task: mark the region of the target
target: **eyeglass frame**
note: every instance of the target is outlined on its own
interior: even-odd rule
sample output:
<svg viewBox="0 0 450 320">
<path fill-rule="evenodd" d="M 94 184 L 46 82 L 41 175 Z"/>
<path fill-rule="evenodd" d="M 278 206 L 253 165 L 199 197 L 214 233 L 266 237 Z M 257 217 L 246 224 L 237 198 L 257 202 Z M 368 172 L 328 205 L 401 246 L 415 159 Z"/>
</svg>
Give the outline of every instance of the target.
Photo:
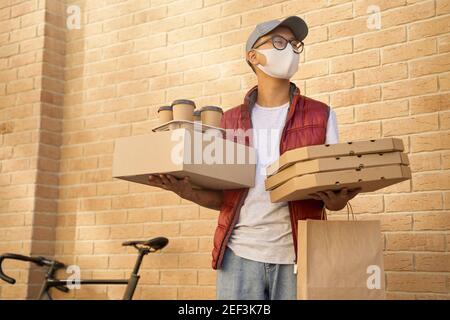
<svg viewBox="0 0 450 320">
<path fill-rule="evenodd" d="M 288 40 L 282 36 L 277 34 L 273 35 L 272 35 L 267 39 L 255 47 L 252 47 L 252 49 L 255 49 L 261 46 L 271 40 L 272 45 L 275 49 L 280 50 L 284 50 L 286 47 L 288 42 L 289 43 L 290 43 L 292 48 L 295 53 L 300 54 L 304 49 L 304 45 L 303 41 L 299 41 L 300 40 L 293 38 L 295 39 Z M 286 46 L 285 44 L 284 48 L 280 49 L 276 47 L 275 46 L 273 40 L 273 39 L 277 37 L 279 37 L 286 41 Z M 301 51 L 297 52 L 296 51 L 295 47 L 292 44 L 293 41 L 298 41 L 301 45 Z"/>
</svg>

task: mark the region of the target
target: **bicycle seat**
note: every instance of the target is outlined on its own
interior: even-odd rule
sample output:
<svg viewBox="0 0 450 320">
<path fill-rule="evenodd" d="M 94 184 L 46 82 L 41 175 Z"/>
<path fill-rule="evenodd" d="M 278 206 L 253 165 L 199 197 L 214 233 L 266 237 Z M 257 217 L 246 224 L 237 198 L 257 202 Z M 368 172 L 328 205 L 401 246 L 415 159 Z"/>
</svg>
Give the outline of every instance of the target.
<svg viewBox="0 0 450 320">
<path fill-rule="evenodd" d="M 138 246 L 136 245 L 146 246 L 150 248 L 150 249 L 159 250 L 163 248 L 167 245 L 169 241 L 167 238 L 163 237 L 158 237 L 148 240 L 137 240 L 127 241 L 122 243 L 123 246 Z"/>
</svg>

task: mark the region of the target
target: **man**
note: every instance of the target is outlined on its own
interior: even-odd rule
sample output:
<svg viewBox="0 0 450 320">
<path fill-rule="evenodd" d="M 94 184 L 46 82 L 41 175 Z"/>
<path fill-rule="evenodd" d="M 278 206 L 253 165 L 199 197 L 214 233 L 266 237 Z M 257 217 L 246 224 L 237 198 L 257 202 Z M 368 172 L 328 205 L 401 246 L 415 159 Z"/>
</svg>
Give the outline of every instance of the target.
<svg viewBox="0 0 450 320">
<path fill-rule="evenodd" d="M 247 93 L 243 104 L 226 111 L 222 119 L 222 127 L 226 129 L 252 129 L 251 144 L 255 147 L 257 163 L 256 167 L 255 186 L 251 188 L 219 191 L 209 190 L 193 190 L 187 178 L 179 180 L 169 175 L 149 176 L 149 184 L 173 191 L 182 197 L 209 208 L 221 210 L 214 238 L 213 260 L 212 267 L 217 270 L 217 299 L 296 299 L 296 243 L 297 219 L 321 219 L 323 206 L 334 211 L 343 209 L 349 200 L 355 196 L 361 189 L 319 192 L 313 195 L 313 199 L 276 203 L 270 203 L 269 193 L 264 190 L 265 168 L 287 150 L 304 146 L 338 142 L 338 133 L 335 113 L 324 103 L 301 95 L 298 87 L 289 80 L 298 70 L 299 56 L 303 49 L 303 41 L 309 32 L 306 24 L 300 17 L 292 16 L 281 21 L 273 20 L 258 24 L 247 40 L 246 47 L 246 60 L 257 76 L 258 84 Z"/>
</svg>

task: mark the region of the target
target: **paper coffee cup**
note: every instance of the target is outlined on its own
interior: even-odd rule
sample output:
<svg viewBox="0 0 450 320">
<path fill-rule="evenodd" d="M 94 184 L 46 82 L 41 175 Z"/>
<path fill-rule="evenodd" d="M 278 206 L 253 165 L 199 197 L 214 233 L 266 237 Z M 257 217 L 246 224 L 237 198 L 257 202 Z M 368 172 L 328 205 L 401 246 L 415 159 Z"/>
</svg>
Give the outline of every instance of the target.
<svg viewBox="0 0 450 320">
<path fill-rule="evenodd" d="M 193 121 L 193 113 L 195 108 L 195 104 L 193 101 L 185 99 L 180 99 L 172 102 L 173 114 L 173 120 L 180 120 Z"/>
<path fill-rule="evenodd" d="M 201 114 L 201 118 L 202 124 L 206 124 L 207 125 L 216 127 L 220 127 L 221 119 L 223 114 L 223 110 L 219 107 L 215 106 L 205 106 L 200 109 Z"/>
<path fill-rule="evenodd" d="M 195 110 L 193 113 L 193 117 L 194 121 L 201 121 L 201 111 L 199 110 Z"/>
<path fill-rule="evenodd" d="M 162 124 L 166 123 L 172 120 L 173 120 L 172 107 L 173 106 L 167 105 L 159 107 L 158 111 L 158 115 L 159 123 Z"/>
</svg>

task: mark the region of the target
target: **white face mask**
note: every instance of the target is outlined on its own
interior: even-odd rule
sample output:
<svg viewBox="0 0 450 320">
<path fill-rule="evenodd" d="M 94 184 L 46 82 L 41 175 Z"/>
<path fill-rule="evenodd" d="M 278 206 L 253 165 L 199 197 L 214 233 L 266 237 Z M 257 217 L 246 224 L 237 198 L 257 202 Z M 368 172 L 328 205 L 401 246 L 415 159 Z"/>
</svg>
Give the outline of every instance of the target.
<svg viewBox="0 0 450 320">
<path fill-rule="evenodd" d="M 298 68 L 299 58 L 299 54 L 295 53 L 290 43 L 289 42 L 285 49 L 279 50 L 274 48 L 268 49 L 253 49 L 262 54 L 266 57 L 266 65 L 257 64 L 257 65 L 262 71 L 270 76 L 277 78 L 285 79 L 289 79 L 297 72 Z"/>
</svg>

